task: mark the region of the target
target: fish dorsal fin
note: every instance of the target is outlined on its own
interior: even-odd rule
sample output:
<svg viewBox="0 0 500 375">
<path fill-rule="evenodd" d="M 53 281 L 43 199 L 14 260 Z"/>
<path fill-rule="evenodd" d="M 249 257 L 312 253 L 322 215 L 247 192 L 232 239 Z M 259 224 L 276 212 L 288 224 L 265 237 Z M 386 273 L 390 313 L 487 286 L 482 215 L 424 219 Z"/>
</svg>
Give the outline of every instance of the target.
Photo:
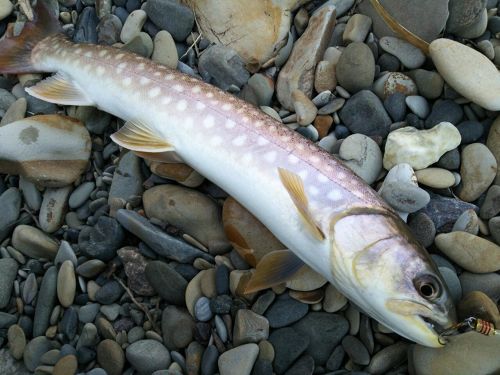
<svg viewBox="0 0 500 375">
<path fill-rule="evenodd" d="M 269 253 L 264 256 L 257 265 L 255 273 L 252 276 L 245 289 L 245 294 L 248 294 L 272 287 L 285 282 L 292 278 L 301 267 L 305 265 L 303 261 L 301 260 L 289 250 L 277 250 Z"/>
<path fill-rule="evenodd" d="M 31 87 L 26 88 L 25 91 L 29 94 L 39 99 L 52 103 L 64 105 L 92 106 L 96 104 L 90 99 L 76 82 L 66 75 L 60 72 L 43 80 Z"/>
<path fill-rule="evenodd" d="M 120 130 L 111 135 L 111 139 L 120 146 L 138 153 L 157 153 L 161 153 L 171 151 L 175 151 L 174 147 L 165 139 L 157 134 L 150 126 L 138 120 L 127 121 Z"/>
<path fill-rule="evenodd" d="M 301 216 L 313 236 L 319 240 L 324 240 L 325 236 L 322 230 L 314 220 L 310 211 L 309 206 L 308 199 L 306 195 L 302 179 L 297 174 L 282 168 L 278 168 L 279 175 L 282 183 L 290 196 Z"/>
</svg>

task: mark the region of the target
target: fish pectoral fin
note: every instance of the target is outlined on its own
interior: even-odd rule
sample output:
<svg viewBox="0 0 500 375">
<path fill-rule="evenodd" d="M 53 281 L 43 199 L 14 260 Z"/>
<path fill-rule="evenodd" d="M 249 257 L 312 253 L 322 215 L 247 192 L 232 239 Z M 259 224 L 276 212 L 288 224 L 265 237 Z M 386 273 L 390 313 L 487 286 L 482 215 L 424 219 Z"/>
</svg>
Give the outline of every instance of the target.
<svg viewBox="0 0 500 375">
<path fill-rule="evenodd" d="M 252 276 L 245 289 L 245 294 L 248 294 L 272 287 L 287 281 L 292 278 L 298 270 L 306 264 L 290 250 L 277 250 L 269 253 L 264 256 L 257 265 L 255 273 Z"/>
<path fill-rule="evenodd" d="M 120 130 L 111 135 L 111 139 L 116 143 L 121 146 L 137 153 L 149 153 L 156 153 L 171 152 L 175 151 L 174 147 L 165 139 L 154 132 L 149 125 L 137 120 L 133 121 L 127 121 Z"/>
<path fill-rule="evenodd" d="M 290 196 L 310 232 L 316 238 L 321 241 L 327 238 L 312 216 L 309 207 L 308 199 L 306 195 L 303 182 L 300 176 L 288 170 L 282 168 L 278 168 L 278 172 L 282 183 Z"/>
<path fill-rule="evenodd" d="M 92 106 L 96 104 L 93 101 L 87 97 L 85 93 L 77 83 L 65 74 L 59 72 L 54 75 L 43 80 L 31 87 L 25 88 L 25 91 L 29 94 L 39 99 L 52 103 L 63 105 Z"/>
</svg>

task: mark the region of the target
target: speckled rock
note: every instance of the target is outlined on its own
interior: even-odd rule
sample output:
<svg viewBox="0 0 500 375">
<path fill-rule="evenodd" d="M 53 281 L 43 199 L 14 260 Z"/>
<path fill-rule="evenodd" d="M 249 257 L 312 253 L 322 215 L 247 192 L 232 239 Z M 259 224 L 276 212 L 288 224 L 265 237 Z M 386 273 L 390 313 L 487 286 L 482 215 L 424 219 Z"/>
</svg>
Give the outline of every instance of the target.
<svg viewBox="0 0 500 375">
<path fill-rule="evenodd" d="M 354 134 L 344 139 L 340 147 L 339 156 L 351 170 L 365 181 L 369 185 L 376 181 L 382 169 L 382 154 L 377 143 L 367 136 L 360 134 Z"/>
</svg>

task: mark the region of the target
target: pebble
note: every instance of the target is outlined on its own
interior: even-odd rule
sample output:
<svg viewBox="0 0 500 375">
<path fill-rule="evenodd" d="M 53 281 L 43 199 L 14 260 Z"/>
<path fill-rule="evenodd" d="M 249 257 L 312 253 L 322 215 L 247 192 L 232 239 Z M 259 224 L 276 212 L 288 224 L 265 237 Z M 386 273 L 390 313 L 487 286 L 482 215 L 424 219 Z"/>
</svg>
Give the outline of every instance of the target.
<svg viewBox="0 0 500 375">
<path fill-rule="evenodd" d="M 65 310 L 61 319 L 58 325 L 58 329 L 60 333 L 64 335 L 68 340 L 73 340 L 76 335 L 78 327 L 78 316 L 77 312 L 73 307 L 69 307 L 69 308 Z M 49 326 L 49 330 L 51 329 Z M 53 323 L 53 321 L 50 322 Z M 52 321 L 52 316 L 51 319 Z"/>
<path fill-rule="evenodd" d="M 443 189 L 451 187 L 455 184 L 455 178 L 452 172 L 445 169 L 439 168 L 427 168 L 415 171 L 415 175 L 417 179 L 418 183 L 434 188 L 439 189 Z"/>
<path fill-rule="evenodd" d="M 430 109 L 429 105 L 426 99 L 422 96 L 407 96 L 405 101 L 408 106 L 413 113 L 416 114 L 419 118 L 424 119 L 429 115 Z"/>
<path fill-rule="evenodd" d="M 457 305 L 457 317 L 460 321 L 470 317 L 474 317 L 478 319 L 482 319 L 492 323 L 497 327 L 500 323 L 500 315 L 499 310 L 495 302 L 493 302 L 485 293 L 478 291 L 474 291 L 465 295 Z"/>
<path fill-rule="evenodd" d="M 81 122 L 58 115 L 44 115 L 42 116 L 35 116 L 14 122 L 0 127 L 0 158 L 2 162 L 0 173 L 20 174 L 31 181 L 46 187 L 62 187 L 73 183 L 87 167 L 91 146 L 90 136 Z"/>
<path fill-rule="evenodd" d="M 170 350 L 180 351 L 186 348 L 193 340 L 193 336 L 195 328 L 195 323 L 188 311 L 184 308 L 170 305 L 165 308 L 162 315 L 161 325 L 162 329 L 164 344 Z"/>
<path fill-rule="evenodd" d="M 299 125 L 304 126 L 308 125 L 313 122 L 316 117 L 317 113 L 317 109 L 313 102 L 303 92 L 299 90 L 293 90 L 292 93 L 293 106 L 297 116 L 297 121 Z"/>
<path fill-rule="evenodd" d="M 415 82 L 411 78 L 406 75 L 399 72 L 390 72 L 383 75 L 374 82 L 373 87 L 373 91 L 383 100 L 388 96 L 397 92 L 399 92 L 407 96 L 417 95 L 418 91 Z"/>
<path fill-rule="evenodd" d="M 484 144 L 478 143 L 467 145 L 462 151 L 461 156 L 462 163 L 461 164 L 460 174 L 462 178 L 462 183 L 458 195 L 463 201 L 470 202 L 475 200 L 486 191 L 495 178 L 497 171 L 497 163 L 495 157 Z"/>
<path fill-rule="evenodd" d="M 178 62 L 179 58 L 174 39 L 173 39 L 171 34 L 165 30 L 161 30 L 155 35 L 154 40 L 154 47 L 151 59 L 156 62 L 164 65 L 172 69 L 176 69 Z"/>
<path fill-rule="evenodd" d="M 16 323 L 17 319 L 18 318 L 14 315 L 10 314 L 0 311 L 0 329 L 3 328 L 7 328 Z"/>
<path fill-rule="evenodd" d="M 461 139 L 460 134 L 456 128 L 450 123 L 444 123 L 439 124 L 428 130 L 420 130 L 410 127 L 406 127 L 398 129 L 390 133 L 387 139 L 383 161 L 384 168 L 388 170 L 397 164 L 404 163 L 408 163 L 416 170 L 423 169 L 436 162 L 444 153 L 457 147 L 460 143 Z"/>
<path fill-rule="evenodd" d="M 210 300 L 202 295 L 196 302 L 194 308 L 194 314 L 196 319 L 203 322 L 209 321 L 212 317 L 213 315 L 211 310 L 210 309 Z"/>
<path fill-rule="evenodd" d="M 340 315 L 323 312 L 311 312 L 298 322 L 292 325 L 296 332 L 301 336 L 304 341 L 308 343 L 306 353 L 313 357 L 317 365 L 324 365 L 327 361 L 334 348 L 340 343 L 342 339 L 347 333 L 349 329 L 349 324 L 347 320 Z M 270 335 L 270 341 L 273 343 L 272 339 L 274 332 Z"/>
<path fill-rule="evenodd" d="M 226 238 L 220 218 L 220 210 L 216 203 L 205 195 L 193 189 L 174 185 L 159 185 L 148 190 L 144 193 L 143 198 L 144 209 L 148 218 L 156 218 L 176 227 L 186 233 L 190 235 L 207 247 L 212 254 L 221 254 L 226 252 L 231 247 Z"/>
<path fill-rule="evenodd" d="M 386 137 L 389 132 L 391 121 L 381 101 L 373 92 L 366 90 L 362 90 L 352 96 L 347 101 L 339 113 L 340 117 L 342 121 L 352 133 L 358 133 L 370 136 L 379 136 Z"/>
<path fill-rule="evenodd" d="M 483 219 L 490 219 L 497 215 L 500 211 L 500 186 L 496 185 L 492 185 L 488 190 L 485 198 L 482 204 L 479 212 L 479 216 Z"/>
<path fill-rule="evenodd" d="M 122 228 L 116 220 L 110 217 L 104 216 L 100 216 L 93 227 L 87 226 L 80 231 L 78 238 L 78 245 L 81 252 L 85 255 L 91 258 L 96 258 L 103 261 L 109 261 L 116 255 L 116 251 L 120 246 L 124 237 L 124 232 Z"/>
<path fill-rule="evenodd" d="M 116 320 L 120 313 L 121 306 L 115 303 L 112 303 L 114 304 L 100 306 L 100 311 L 109 321 L 113 321 Z"/>
<path fill-rule="evenodd" d="M 55 256 L 54 263 L 56 265 L 60 265 L 64 262 L 68 260 L 72 262 L 75 267 L 77 264 L 77 258 L 75 253 L 73 249 L 70 244 L 66 241 L 62 240 L 59 245 L 59 246 L 56 257 Z"/>
<path fill-rule="evenodd" d="M 475 273 L 463 272 L 459 277 L 463 292 L 464 295 L 474 291 L 480 291 L 484 293 L 489 296 L 492 300 L 496 301 L 500 299 L 500 275 L 496 273 L 477 274 Z"/>
<path fill-rule="evenodd" d="M 190 8 L 174 0 L 152 0 L 145 5 L 145 10 L 149 18 L 159 29 L 168 31 L 177 42 L 183 42 L 192 30 L 194 23 L 194 13 Z"/>
<path fill-rule="evenodd" d="M 123 50 L 132 52 L 146 58 L 148 58 L 152 55 L 154 47 L 153 41 L 149 35 L 145 32 L 141 32 L 134 37 L 127 43 L 123 46 Z"/>
<path fill-rule="evenodd" d="M 305 31 L 295 43 L 290 56 L 278 75 L 276 90 L 277 97 L 280 103 L 288 110 L 293 110 L 292 92 L 297 89 L 301 91 L 309 97 L 312 96 L 314 81 L 315 68 L 317 64 L 322 58 L 332 34 L 335 23 L 335 6 L 329 3 L 318 9 L 310 18 L 308 26 Z"/>
<path fill-rule="evenodd" d="M 19 191 L 16 187 L 11 187 L 3 192 L 0 196 L 0 207 L 2 207 L 2 214 L 0 217 L 0 240 L 5 239 L 9 234 L 16 223 L 20 213 L 22 199 Z"/>
<path fill-rule="evenodd" d="M 183 305 L 184 303 L 184 296 L 187 284 L 186 280 L 169 265 L 160 261 L 152 261 L 147 264 L 145 271 L 145 276 L 155 291 L 170 304 Z"/>
<path fill-rule="evenodd" d="M 146 340 L 141 340 L 133 343 L 126 348 L 126 358 L 135 369 L 140 373 L 152 373 L 155 371 L 168 368 L 171 362 L 170 352 L 160 343 L 157 341 L 148 339 Z"/>
<path fill-rule="evenodd" d="M 273 364 L 273 368 L 277 374 L 283 374 L 295 361 L 298 358 L 305 352 L 309 345 L 309 337 L 301 334 L 291 327 L 284 328 L 281 328 L 273 331 L 270 336 L 269 341 L 275 349 L 275 358 Z"/>
<path fill-rule="evenodd" d="M 144 339 L 145 335 L 145 332 L 143 328 L 139 326 L 135 326 L 137 327 L 134 327 L 129 331 L 127 335 L 128 341 L 130 344 L 140 340 Z"/>
<path fill-rule="evenodd" d="M 98 259 L 92 259 L 90 260 L 85 262 L 79 265 L 76 269 L 77 274 L 86 278 L 93 278 L 100 274 L 106 267 L 106 263 Z"/>
<path fill-rule="evenodd" d="M 31 304 L 34 300 L 37 295 L 38 291 L 38 284 L 37 279 L 34 273 L 30 273 L 26 279 L 26 280 L 23 286 L 22 293 L 22 297 L 23 301 L 27 304 Z M 16 270 L 17 272 L 17 268 L 16 266 Z M 5 284 L 8 285 L 10 284 Z"/>
<path fill-rule="evenodd" d="M 453 261 L 466 270 L 471 272 L 480 273 L 497 272 L 500 268 L 500 247 L 492 242 L 466 232 L 452 232 L 440 234 L 436 237 L 435 243 L 438 248 Z"/>
<path fill-rule="evenodd" d="M 13 4 L 9 1 L 7 0 L 4 0 L 0 1 L 0 20 L 2 20 L 9 16 L 12 12 L 14 8 Z"/>
<path fill-rule="evenodd" d="M 108 202 L 111 206 L 111 202 L 115 199 L 120 198 L 126 201 L 132 196 L 142 195 L 143 190 L 142 185 L 143 181 L 140 164 L 141 164 L 141 159 L 132 152 L 127 152 L 120 160 L 114 173 L 112 183 L 109 191 Z"/>
<path fill-rule="evenodd" d="M 23 356 L 24 363 L 26 367 L 29 371 L 34 372 L 38 365 L 40 365 L 40 360 L 41 356 L 50 350 L 57 348 L 58 344 L 55 342 L 50 340 L 44 336 L 39 336 L 41 337 L 36 337 L 29 341 L 25 348 Z"/>
<path fill-rule="evenodd" d="M 398 182 L 399 183 L 390 182 L 388 183 L 384 183 L 384 188 L 380 193 L 383 199 L 385 200 L 395 209 L 402 212 L 409 213 L 415 212 L 426 206 L 430 200 L 430 195 L 424 190 L 412 183 Z"/>
<path fill-rule="evenodd" d="M 479 219 L 474 209 L 467 209 L 458 217 L 452 229 L 453 232 L 457 231 L 461 231 L 469 233 L 475 235 L 477 235 L 479 231 Z"/>
<path fill-rule="evenodd" d="M 141 296 L 151 296 L 155 293 L 153 288 L 145 275 L 145 270 L 147 266 L 148 260 L 141 254 L 137 248 L 129 246 L 119 249 L 117 253 L 121 260 L 124 266 L 125 274 L 127 275 L 128 285 L 131 291 Z"/>
<path fill-rule="evenodd" d="M 325 290 L 325 294 L 323 302 L 323 310 L 329 313 L 333 313 L 338 311 L 342 309 L 346 305 L 348 301 L 346 297 L 341 293 L 331 284 L 329 283 Z"/>
<path fill-rule="evenodd" d="M 500 371 L 500 360 L 496 355 L 500 347 L 500 337 L 496 336 L 486 336 L 476 332 L 467 332 L 463 334 L 451 337 L 449 342 L 443 348 L 429 348 L 418 345 L 411 345 L 408 355 L 413 372 L 417 375 L 431 374 L 456 375 L 483 374 L 494 373 Z"/>
<path fill-rule="evenodd" d="M 345 139 L 340 146 L 339 155 L 346 165 L 357 175 L 363 179 L 366 183 L 370 185 L 376 181 L 382 169 L 382 154 L 377 143 L 370 138 L 362 134 L 353 134 Z"/>
<path fill-rule="evenodd" d="M 212 260 L 211 256 L 202 251 L 195 248 L 180 240 L 165 233 L 134 211 L 121 209 L 117 211 L 116 218 L 121 225 L 127 230 L 135 235 L 145 242 L 151 249 L 160 255 L 173 260 L 183 263 L 192 263 L 197 257 L 207 260 Z"/>
<path fill-rule="evenodd" d="M 14 247 L 25 255 L 37 259 L 54 259 L 57 253 L 58 247 L 57 242 L 38 229 L 28 225 L 18 225 L 15 229 L 12 236 L 12 243 Z"/>
<path fill-rule="evenodd" d="M 400 342 L 386 347 L 377 352 L 371 359 L 366 371 L 371 374 L 376 375 L 380 375 L 388 373 L 392 369 L 398 366 L 398 365 L 406 360 L 409 344 L 402 342 Z"/>
<path fill-rule="evenodd" d="M 42 197 L 40 192 L 37 188 L 34 183 L 28 180 L 24 177 L 20 175 L 19 182 L 19 189 L 22 191 L 24 200 L 28 207 L 32 209 L 34 212 L 38 212 L 41 206 Z"/>
<path fill-rule="evenodd" d="M 44 193 L 39 215 L 39 223 L 42 230 L 47 233 L 52 233 L 58 230 L 63 223 L 65 213 L 66 213 L 68 198 L 72 189 L 71 185 L 66 187 L 58 188 L 47 188 Z"/>
<path fill-rule="evenodd" d="M 474 29 L 479 20 L 481 24 L 482 15 L 486 13 L 485 6 L 486 6 L 486 2 L 482 0 L 475 0 L 464 3 L 459 1 L 455 1 L 451 0 L 449 7 L 449 12 L 450 12 L 446 27 L 446 31 L 465 38 L 475 38 L 481 36 L 484 32 L 486 28 L 486 23 L 483 28 L 481 26 L 482 31 L 475 34 L 469 34 L 471 28 Z"/>
<path fill-rule="evenodd" d="M 218 360 L 218 366 L 220 375 L 231 375 L 233 374 L 250 375 L 259 352 L 259 346 L 253 343 L 248 343 L 229 350 L 223 353 Z"/>
<path fill-rule="evenodd" d="M 14 259 L 10 258 L 4 258 L 0 260 L 0 309 L 6 308 L 9 304 L 10 299 L 18 269 L 18 264 Z"/>
<path fill-rule="evenodd" d="M 25 116 L 27 108 L 27 100 L 24 98 L 19 98 L 11 105 L 9 107 L 5 114 L 2 118 L 0 122 L 0 126 L 3 126 L 19 120 L 22 120 Z"/>
<path fill-rule="evenodd" d="M 13 357 L 18 360 L 21 360 L 23 356 L 25 347 L 27 342 L 25 334 L 22 328 L 18 324 L 14 324 L 9 327 L 7 334 L 9 346 L 9 350 L 12 356 Z"/>
<path fill-rule="evenodd" d="M 498 101 L 493 93 L 498 91 L 500 87 L 500 78 L 497 70 L 495 66 L 487 57 L 473 49 L 462 44 L 448 39 L 436 39 L 429 46 L 430 55 L 439 73 L 452 88 L 463 96 L 484 108 L 493 111 L 500 110 L 500 101 Z M 475 73 L 479 71 L 481 72 L 480 77 Z"/>
<path fill-rule="evenodd" d="M 343 39 L 344 43 L 348 44 L 354 42 L 363 42 L 368 34 L 372 25 L 372 21 L 371 18 L 362 14 L 355 14 L 350 17 L 343 34 Z"/>
<path fill-rule="evenodd" d="M 457 128 L 461 134 L 462 140 L 462 144 L 467 144 L 472 143 L 480 139 L 483 134 L 484 130 L 483 124 L 477 121 L 467 120 L 457 125 Z"/>
<path fill-rule="evenodd" d="M 360 365 L 367 366 L 370 362 L 370 356 L 367 350 L 363 344 L 360 340 L 353 336 L 347 336 L 342 339 L 342 346 L 349 357 L 353 363 Z"/>
<path fill-rule="evenodd" d="M 303 318 L 308 313 L 308 306 L 291 298 L 286 294 L 285 294 L 278 297 L 274 302 L 267 310 L 264 316 L 269 322 L 269 326 L 272 328 L 278 328 L 287 326 Z"/>
<path fill-rule="evenodd" d="M 421 211 L 428 215 L 433 221 L 438 232 L 449 232 L 458 218 L 465 210 L 470 209 L 478 210 L 476 206 L 454 198 L 450 198 L 431 193 L 430 192 L 431 199 L 428 205 Z"/>
<path fill-rule="evenodd" d="M 333 62 L 329 61 L 319 61 L 315 71 L 314 86 L 316 92 L 320 93 L 322 92 L 334 90 L 337 85 L 336 66 Z"/>
<path fill-rule="evenodd" d="M 71 260 L 67 260 L 62 263 L 57 276 L 57 293 L 60 304 L 64 307 L 68 307 L 72 305 L 75 296 L 76 288 L 76 280 L 74 270 L 74 266 Z"/>
<path fill-rule="evenodd" d="M 96 28 L 97 34 L 97 39 L 99 44 L 108 45 L 112 45 L 120 41 L 120 36 L 122 29 L 122 21 L 117 15 L 113 14 L 108 14 L 101 18 Z M 125 22 L 127 17 L 129 15 L 125 15 Z"/>
<path fill-rule="evenodd" d="M 453 101 L 451 100 L 443 100 L 439 101 L 436 101 L 432 108 L 432 110 L 425 122 L 425 128 L 433 128 L 437 124 L 444 122 L 449 122 L 453 124 L 458 124 L 462 120 L 464 113 L 462 107 Z"/>
<path fill-rule="evenodd" d="M 59 359 L 55 365 L 52 374 L 55 375 L 75 375 L 78 369 L 78 364 L 76 356 L 72 355 L 68 355 Z"/>
<path fill-rule="evenodd" d="M 100 305 L 96 303 L 91 303 L 81 307 L 78 311 L 79 321 L 83 323 L 89 323 L 94 321 L 100 308 Z"/>
<path fill-rule="evenodd" d="M 73 191 L 69 197 L 68 204 L 71 209 L 75 209 L 83 205 L 87 200 L 92 192 L 95 188 L 95 184 L 92 180 L 81 184 Z"/>
<path fill-rule="evenodd" d="M 383 103 L 386 110 L 392 119 L 394 121 L 398 122 L 403 121 L 406 115 L 407 110 L 406 101 L 406 96 L 401 93 L 397 92 L 390 95 L 385 99 Z"/>
<path fill-rule="evenodd" d="M 145 11 L 141 9 L 137 9 L 130 13 L 122 27 L 120 35 L 120 38 L 123 43 L 127 43 L 129 42 L 140 33 L 143 26 L 147 19 L 147 15 Z"/>
<path fill-rule="evenodd" d="M 121 296 L 124 292 L 122 287 L 116 280 L 111 280 L 102 285 L 100 289 L 96 291 L 95 297 L 95 301 L 100 303 L 104 305 L 108 305 L 113 303 L 117 301 Z"/>
<path fill-rule="evenodd" d="M 418 93 L 427 99 L 431 100 L 438 98 L 441 94 L 443 90 L 444 84 L 444 80 L 438 73 L 434 71 L 430 71 L 422 69 L 417 69 L 406 73 L 414 80 L 414 81 L 417 86 Z"/>
<path fill-rule="evenodd" d="M 217 362 L 219 355 L 217 348 L 213 345 L 208 345 L 203 353 L 200 366 L 201 372 L 200 370 L 201 375 L 210 375 L 216 373 L 217 366 Z"/>
<path fill-rule="evenodd" d="M 373 54 L 368 46 L 364 43 L 358 42 L 350 43 L 343 51 L 336 66 L 336 76 L 339 84 L 352 94 L 354 94 L 362 90 L 369 89 L 373 83 L 375 75 L 375 62 Z"/>
<path fill-rule="evenodd" d="M 401 39 L 394 37 L 388 36 L 384 36 L 379 40 L 379 44 L 382 49 L 383 50 L 397 57 L 406 68 L 411 69 L 416 69 L 420 67 L 424 64 L 425 60 L 425 56 L 423 52 L 418 48 L 407 42 Z"/>
<path fill-rule="evenodd" d="M 213 45 L 204 52 L 200 57 L 198 66 L 201 76 L 210 78 L 210 83 L 224 90 L 228 90 L 233 85 L 239 88 L 245 84 L 251 76 L 245 67 L 244 62 L 238 54 L 230 47 L 218 45 Z"/>
<path fill-rule="evenodd" d="M 107 339 L 102 341 L 98 344 L 96 352 L 97 354 L 97 361 L 102 368 L 106 371 L 107 375 L 121 375 L 125 364 L 125 356 L 123 350 L 117 342 L 112 340 Z"/>
<path fill-rule="evenodd" d="M 257 314 L 250 310 L 245 309 L 241 309 L 237 312 L 234 323 L 233 342 L 237 346 L 248 343 L 258 343 L 262 340 L 267 340 L 269 333 L 269 323 L 267 319 Z"/>
<path fill-rule="evenodd" d="M 452 299 L 454 303 L 458 303 L 462 296 L 462 289 L 457 275 L 455 271 L 447 267 L 439 267 L 439 270 L 447 286 L 450 293 Z"/>
</svg>

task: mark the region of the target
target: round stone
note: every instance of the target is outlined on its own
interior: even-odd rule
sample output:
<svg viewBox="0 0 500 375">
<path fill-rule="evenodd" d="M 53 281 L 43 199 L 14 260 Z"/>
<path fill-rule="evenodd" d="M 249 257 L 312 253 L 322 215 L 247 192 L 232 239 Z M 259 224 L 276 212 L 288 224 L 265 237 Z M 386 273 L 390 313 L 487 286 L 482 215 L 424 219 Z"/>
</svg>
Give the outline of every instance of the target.
<svg viewBox="0 0 500 375">
<path fill-rule="evenodd" d="M 159 342 L 155 340 L 148 339 L 138 341 L 128 346 L 126 350 L 126 358 L 137 371 L 141 373 L 153 373 L 154 371 L 167 369 L 171 361 L 170 354 L 166 348 Z"/>
<path fill-rule="evenodd" d="M 352 94 L 354 94 L 364 89 L 369 89 L 373 83 L 375 75 L 375 63 L 373 55 L 370 49 L 366 44 L 359 42 L 349 43 L 342 53 L 336 66 L 336 74 L 338 83 Z"/>
<path fill-rule="evenodd" d="M 78 369 L 78 364 L 76 356 L 72 355 L 66 355 L 58 360 L 54 367 L 52 374 L 55 375 L 75 375 Z"/>
<path fill-rule="evenodd" d="M 486 191 L 495 178 L 497 171 L 497 163 L 495 158 L 491 151 L 483 144 L 479 143 L 475 143 L 467 146 L 463 149 L 461 156 L 462 163 L 460 170 L 460 174 L 462 178 L 462 183 L 458 195 L 462 201 L 471 202 L 477 199 L 480 195 Z"/>
<path fill-rule="evenodd" d="M 97 347 L 97 361 L 101 367 L 105 370 L 108 375 L 121 375 L 125 362 L 125 356 L 123 351 L 121 347 L 117 342 L 112 340 L 108 339 L 101 341 Z"/>
</svg>

